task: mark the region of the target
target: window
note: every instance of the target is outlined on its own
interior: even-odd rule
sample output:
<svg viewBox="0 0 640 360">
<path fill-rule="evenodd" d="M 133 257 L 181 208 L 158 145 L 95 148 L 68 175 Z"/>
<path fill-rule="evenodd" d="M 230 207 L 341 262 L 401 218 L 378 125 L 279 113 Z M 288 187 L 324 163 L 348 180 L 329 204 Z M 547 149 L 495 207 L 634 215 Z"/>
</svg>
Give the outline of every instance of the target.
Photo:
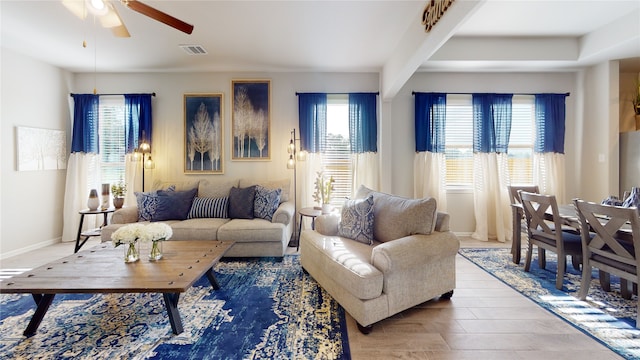
<svg viewBox="0 0 640 360">
<path fill-rule="evenodd" d="M 101 182 L 112 184 L 124 180 L 125 174 L 125 126 L 124 103 L 124 97 L 118 96 L 101 96 L 99 106 L 99 143 L 101 163 L 100 176 Z"/>
<path fill-rule="evenodd" d="M 473 132 L 472 95 L 447 95 L 445 135 L 446 181 L 448 187 L 467 187 L 472 184 L 473 174 Z M 535 134 L 535 121 L 534 96 L 514 95 L 512 105 L 512 122 L 508 153 L 508 162 L 510 179 L 512 184 L 533 184 L 533 146 Z"/>
<path fill-rule="evenodd" d="M 349 110 L 348 95 L 328 95 L 327 100 L 327 149 L 322 154 L 322 158 L 323 170 L 326 177 L 333 176 L 335 181 L 334 186 L 334 192 L 331 201 L 331 205 L 338 207 L 342 206 L 345 199 L 351 196 L 352 178 L 349 136 Z"/>
</svg>

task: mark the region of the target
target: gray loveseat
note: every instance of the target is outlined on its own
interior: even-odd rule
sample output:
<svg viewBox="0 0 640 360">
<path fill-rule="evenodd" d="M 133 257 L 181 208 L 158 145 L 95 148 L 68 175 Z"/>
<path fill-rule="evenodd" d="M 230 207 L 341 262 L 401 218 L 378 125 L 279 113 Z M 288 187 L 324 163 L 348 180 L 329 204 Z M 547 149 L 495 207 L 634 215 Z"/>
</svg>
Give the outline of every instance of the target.
<svg viewBox="0 0 640 360">
<path fill-rule="evenodd" d="M 173 235 L 170 241 L 189 240 L 216 240 L 233 241 L 237 243 L 224 255 L 228 257 L 266 257 L 271 256 L 280 257 L 284 255 L 293 231 L 294 203 L 289 199 L 290 185 L 290 180 L 266 181 L 258 181 L 247 179 L 221 180 L 206 180 L 191 182 L 156 182 L 151 192 L 171 190 L 182 193 L 193 189 L 197 189 L 193 205 L 199 200 L 210 199 L 218 204 L 218 200 L 228 198 L 233 187 L 237 189 L 245 189 L 254 185 L 259 185 L 267 189 L 281 189 L 280 200 L 271 220 L 260 218 L 231 218 L 221 215 L 227 209 L 218 209 L 219 214 L 207 215 L 201 211 L 196 215 L 183 220 L 166 219 L 161 221 L 171 226 Z M 127 224 L 138 222 L 149 222 L 139 218 L 141 214 L 137 205 L 116 210 L 111 219 L 111 223 L 102 229 L 101 241 L 111 241 L 111 234 L 117 229 Z M 254 203 L 244 202 L 244 206 L 248 212 L 253 212 Z M 195 209 L 191 208 L 189 215 L 193 215 Z"/>
<path fill-rule="evenodd" d="M 315 219 L 315 230 L 306 230 L 302 233 L 300 243 L 300 260 L 303 267 L 357 322 L 360 330 L 365 334 L 371 331 L 372 324 L 430 299 L 441 296 L 448 299 L 453 293 L 455 286 L 455 259 L 459 246 L 459 240 L 449 229 L 449 214 L 436 211 L 435 199 L 408 199 L 377 192 L 361 186 L 354 199 L 373 199 L 373 243 L 368 244 L 345 237 L 340 233 L 358 234 L 341 226 L 341 218 L 336 215 L 323 215 Z M 359 208 L 360 215 L 367 210 Z"/>
</svg>

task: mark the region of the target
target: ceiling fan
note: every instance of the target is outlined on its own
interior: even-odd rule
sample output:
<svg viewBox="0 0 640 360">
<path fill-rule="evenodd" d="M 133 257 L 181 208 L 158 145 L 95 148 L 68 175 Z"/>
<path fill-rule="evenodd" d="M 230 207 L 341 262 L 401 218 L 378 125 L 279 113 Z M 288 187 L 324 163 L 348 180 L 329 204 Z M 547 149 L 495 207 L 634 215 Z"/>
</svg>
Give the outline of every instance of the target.
<svg viewBox="0 0 640 360">
<path fill-rule="evenodd" d="M 131 37 L 111 0 L 62 0 L 63 5 L 75 15 L 80 18 L 85 19 L 89 12 L 98 17 L 103 27 L 111 29 L 114 35 L 118 37 Z M 187 34 L 191 34 L 194 27 L 187 23 L 141 2 L 137 0 L 119 0 L 123 5 L 128 8 L 174 28 Z"/>
</svg>

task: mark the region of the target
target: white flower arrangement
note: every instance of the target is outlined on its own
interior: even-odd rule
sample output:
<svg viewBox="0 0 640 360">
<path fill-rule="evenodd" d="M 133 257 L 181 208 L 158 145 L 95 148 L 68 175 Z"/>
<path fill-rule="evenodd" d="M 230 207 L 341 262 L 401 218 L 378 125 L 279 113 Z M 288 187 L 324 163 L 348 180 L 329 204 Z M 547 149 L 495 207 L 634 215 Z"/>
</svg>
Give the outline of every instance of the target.
<svg viewBox="0 0 640 360">
<path fill-rule="evenodd" d="M 168 240 L 172 235 L 172 230 L 170 226 L 164 223 L 153 223 L 148 225 L 140 224 L 133 224 L 127 225 L 118 229 L 112 234 L 111 239 L 115 247 L 124 244 L 129 244 L 134 243 L 137 241 L 155 241 Z"/>
<path fill-rule="evenodd" d="M 146 234 L 149 238 L 146 240 L 151 241 L 162 241 L 170 239 L 172 235 L 172 229 L 168 224 L 163 223 L 155 222 L 157 223 L 152 223 L 146 226 L 145 229 Z"/>
</svg>

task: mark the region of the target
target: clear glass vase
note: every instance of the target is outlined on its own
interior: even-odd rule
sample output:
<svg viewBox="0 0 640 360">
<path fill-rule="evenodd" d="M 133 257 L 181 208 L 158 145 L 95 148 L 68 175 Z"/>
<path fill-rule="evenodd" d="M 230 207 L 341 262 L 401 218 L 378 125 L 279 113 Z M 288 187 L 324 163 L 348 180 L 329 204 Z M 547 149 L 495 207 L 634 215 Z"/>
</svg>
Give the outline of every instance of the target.
<svg viewBox="0 0 640 360">
<path fill-rule="evenodd" d="M 138 261 L 139 259 L 139 253 L 137 241 L 127 244 L 125 244 L 124 249 L 124 259 L 125 263 L 129 263 Z"/>
<path fill-rule="evenodd" d="M 163 244 L 162 246 L 163 241 L 152 241 L 151 252 L 150 250 L 149 259 L 151 261 L 155 261 L 160 260 L 163 256 Z"/>
</svg>

